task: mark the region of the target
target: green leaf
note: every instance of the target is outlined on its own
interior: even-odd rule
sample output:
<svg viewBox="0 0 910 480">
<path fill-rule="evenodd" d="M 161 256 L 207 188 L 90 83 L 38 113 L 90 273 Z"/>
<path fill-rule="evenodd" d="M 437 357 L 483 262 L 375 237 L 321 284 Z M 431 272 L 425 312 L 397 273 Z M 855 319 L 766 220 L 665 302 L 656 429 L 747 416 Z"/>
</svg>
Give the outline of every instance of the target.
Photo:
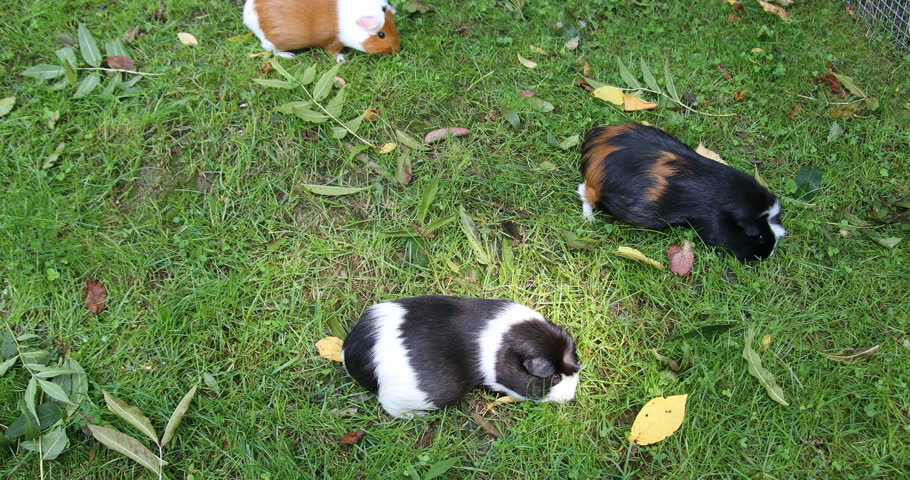
<svg viewBox="0 0 910 480">
<path fill-rule="evenodd" d="M 888 237 L 886 238 L 875 238 L 874 240 L 879 244 L 887 248 L 892 248 L 896 247 L 899 242 L 903 239 L 899 237 Z"/>
<path fill-rule="evenodd" d="M 587 250 L 593 250 L 594 246 L 597 242 L 595 239 L 587 238 L 580 238 L 573 232 L 567 231 L 563 232 L 567 245 L 572 248 Z"/>
<path fill-rule="evenodd" d="M 28 77 L 41 79 L 43 80 L 57 78 L 64 74 L 64 67 L 56 65 L 44 64 L 40 64 L 29 68 L 20 73 L 22 75 Z"/>
<path fill-rule="evenodd" d="M 395 128 L 396 137 L 398 141 L 406 146 L 415 150 L 426 151 L 428 147 L 401 130 Z"/>
<path fill-rule="evenodd" d="M 77 62 L 75 51 L 72 47 L 66 46 L 55 51 L 56 55 L 60 61 L 62 65 L 67 59 L 74 68 Z"/>
<path fill-rule="evenodd" d="M 795 181 L 799 189 L 799 197 L 808 199 L 814 197 L 818 192 L 822 185 L 822 180 L 823 170 L 816 166 L 808 165 L 800 168 L 795 177 Z"/>
<path fill-rule="evenodd" d="M 665 80 L 667 91 L 672 99 L 678 103 L 681 103 L 679 95 L 677 92 L 670 70 L 669 61 L 667 60 L 664 65 L 664 72 Z"/>
<path fill-rule="evenodd" d="M 619 57 L 616 58 L 620 72 L 621 77 L 628 87 L 636 89 L 641 89 L 642 87 L 635 77 L 629 70 Z"/>
<path fill-rule="evenodd" d="M 529 97 L 524 99 L 529 107 L 534 111 L 545 113 L 552 111 L 555 108 L 553 104 L 549 102 L 536 97 Z"/>
<path fill-rule="evenodd" d="M 293 76 L 283 67 L 279 64 L 275 58 L 268 60 L 273 69 L 286 79 L 286 80 L 291 81 L 295 80 Z"/>
<path fill-rule="evenodd" d="M 99 94 L 100 97 L 105 98 L 112 98 L 115 91 L 118 87 L 122 85 L 122 72 L 116 72 L 110 76 L 103 89 Z"/>
<path fill-rule="evenodd" d="M 471 248 L 474 252 L 478 263 L 485 265 L 490 264 L 490 259 L 488 254 L 482 245 L 481 240 L 474 221 L 467 213 L 462 205 L 459 209 L 459 213 L 461 226 Z"/>
<path fill-rule="evenodd" d="M 423 231 L 424 235 L 428 235 L 445 226 L 455 221 L 457 217 L 453 214 L 437 219 L 430 223 L 425 227 Z"/>
<path fill-rule="evenodd" d="M 24 364 L 30 368 L 34 368 L 33 365 L 46 366 L 51 358 L 51 354 L 44 350 L 38 350 L 34 351 L 30 351 L 21 353 L 21 357 Z M 57 149 L 60 149 L 59 144 Z"/>
<path fill-rule="evenodd" d="M 3 328 L 0 334 L 0 357 L 7 359 L 16 356 L 18 352 L 18 349 L 15 340 L 15 338 L 9 328 Z"/>
<path fill-rule="evenodd" d="M 867 360 L 876 352 L 880 349 L 881 345 L 879 344 L 873 346 L 850 348 L 831 353 L 823 353 L 824 356 L 832 360 L 844 363 L 855 363 Z"/>
<path fill-rule="evenodd" d="M 45 394 L 58 401 L 68 404 L 72 404 L 68 397 L 61 387 L 61 386 L 53 382 L 39 378 L 38 382 Z"/>
<path fill-rule="evenodd" d="M 325 114 L 303 107 L 296 107 L 292 109 L 292 113 L 299 118 L 305 121 L 316 123 L 322 123 L 328 120 L 328 118 Z"/>
<path fill-rule="evenodd" d="M 80 23 L 77 32 L 80 50 L 83 58 L 90 67 L 98 67 L 101 65 L 102 57 L 96 41 L 84 24 Z"/>
<path fill-rule="evenodd" d="M 78 85 L 74 94 L 72 98 L 80 98 L 86 95 L 96 88 L 100 82 L 101 78 L 97 73 L 92 73 L 84 78 Z"/>
<path fill-rule="evenodd" d="M 269 79 L 256 78 L 251 79 L 256 83 L 269 88 L 274 88 L 291 89 L 296 88 L 294 84 L 290 82 L 281 80 Z"/>
<path fill-rule="evenodd" d="M 777 385 L 773 374 L 762 366 L 761 358 L 753 348 L 752 345 L 754 338 L 754 327 L 750 326 L 746 334 L 744 350 L 742 354 L 743 358 L 747 361 L 749 373 L 758 380 L 761 385 L 765 388 L 769 396 L 775 401 L 785 406 L 789 406 L 789 404 L 785 399 L 783 390 Z"/>
<path fill-rule="evenodd" d="M 219 383 L 215 377 L 209 373 L 205 371 L 202 375 L 203 382 L 216 394 L 220 394 L 220 387 Z"/>
<path fill-rule="evenodd" d="M 423 225 L 425 219 L 430 207 L 434 201 L 438 192 L 440 183 L 440 179 L 437 177 L 430 183 L 423 193 L 416 213 L 417 217 L 416 219 L 418 224 Z"/>
<path fill-rule="evenodd" d="M 181 422 L 190 405 L 196 392 L 198 385 L 195 385 L 182 399 L 172 414 L 165 429 L 160 446 L 163 448 L 173 437 L 177 428 Z"/>
<path fill-rule="evenodd" d="M 289 114 L 293 114 L 295 109 L 300 108 L 306 108 L 313 104 L 313 102 L 309 100 L 305 101 L 296 101 L 285 103 L 275 107 L 275 110 L 279 112 Z"/>
<path fill-rule="evenodd" d="M 154 442 L 158 444 L 158 437 L 148 418 L 136 407 L 130 405 L 102 390 L 103 395 L 107 406 L 109 410 L 135 427 Z"/>
<path fill-rule="evenodd" d="M 42 169 L 46 170 L 51 168 L 55 165 L 61 154 L 66 145 L 66 142 L 61 142 L 55 149 L 46 159 L 42 166 Z M 48 362 L 45 360 L 45 364 Z M 49 359 L 49 354 L 47 358 Z"/>
<path fill-rule="evenodd" d="M 425 243 L 422 238 L 416 237 L 418 238 L 408 238 L 404 239 L 405 247 L 405 258 L 407 262 L 422 267 L 427 267 L 429 264 L 429 256 L 427 255 L 426 248 L 423 244 Z"/>
<path fill-rule="evenodd" d="M 853 78 L 843 75 L 836 73 L 832 73 L 842 85 L 850 92 L 854 95 L 861 98 L 865 98 L 866 94 L 856 83 Z"/>
<path fill-rule="evenodd" d="M 27 412 L 17 417 L 9 426 L 5 434 L 8 438 L 15 439 L 13 438 L 23 437 L 30 440 L 40 436 L 41 432 L 39 423 L 33 415 Z"/>
<path fill-rule="evenodd" d="M 108 57 L 115 57 L 120 56 L 129 58 L 129 54 L 127 53 L 126 48 L 124 44 L 120 38 L 116 38 L 105 43 L 106 52 Z"/>
<path fill-rule="evenodd" d="M 403 149 L 398 158 L 395 178 L 399 185 L 403 187 L 408 185 L 410 183 L 412 176 L 412 167 L 410 159 L 410 151 Z"/>
<path fill-rule="evenodd" d="M 510 109 L 502 112 L 503 117 L 508 121 L 513 128 L 518 128 L 521 123 L 521 119 L 519 115 L 515 110 Z"/>
<path fill-rule="evenodd" d="M 37 377 L 41 379 L 46 379 L 55 377 L 66 374 L 71 374 L 76 372 L 72 370 L 63 368 L 52 368 L 45 368 L 35 375 Z"/>
<path fill-rule="evenodd" d="M 830 127 L 829 132 L 827 139 L 827 143 L 831 143 L 838 138 L 844 133 L 844 130 L 837 121 L 833 121 Z"/>
<path fill-rule="evenodd" d="M 329 196 L 340 196 L 354 194 L 368 189 L 371 187 L 345 187 L 322 185 L 303 184 L 302 187 L 311 192 L 318 195 Z"/>
<path fill-rule="evenodd" d="M 640 65 L 644 80 L 647 86 L 652 90 L 658 93 L 663 93 L 659 86 L 655 78 L 647 65 L 644 60 L 645 59 L 640 59 Z"/>
<path fill-rule="evenodd" d="M 0 363 L 0 376 L 4 375 L 15 363 L 17 359 L 17 357 L 13 357 L 8 359 L 2 363 Z"/>
<path fill-rule="evenodd" d="M 573 147 L 578 145 L 580 142 L 580 135 L 576 134 L 566 138 L 558 144 L 558 147 L 563 150 L 567 150 Z"/>
<path fill-rule="evenodd" d="M 59 456 L 68 445 L 68 439 L 63 428 L 59 428 L 51 431 L 41 436 L 39 440 L 29 440 L 21 442 L 19 445 L 26 450 L 37 452 L 42 451 L 42 460 L 54 460 Z"/>
<path fill-rule="evenodd" d="M 758 170 L 757 165 L 754 165 L 754 172 L 753 176 L 759 185 L 760 185 L 768 189 L 770 189 L 769 185 L 761 175 Z"/>
<path fill-rule="evenodd" d="M 315 84 L 311 93 L 314 101 L 320 101 L 329 94 L 334 84 L 334 79 L 339 69 L 340 64 L 337 64 L 333 67 L 324 73 Z"/>
<path fill-rule="evenodd" d="M 37 412 L 38 428 L 42 430 L 48 429 L 61 419 L 66 411 L 59 403 L 51 401 L 43 403 L 37 407 Z"/>
<path fill-rule="evenodd" d="M 63 60 L 64 73 L 64 77 L 67 82 L 72 86 L 76 86 L 78 82 L 78 75 L 75 69 L 68 59 Z"/>
<path fill-rule="evenodd" d="M 308 67 L 304 72 L 300 80 L 300 84 L 304 86 L 311 84 L 315 79 L 317 72 L 316 65 L 314 64 Z"/>
<path fill-rule="evenodd" d="M 430 466 L 426 473 L 423 476 L 422 480 L 430 480 L 444 474 L 450 470 L 455 464 L 457 462 L 457 458 L 449 458 L 449 459 L 438 462 Z"/>
<path fill-rule="evenodd" d="M 168 463 L 155 455 L 136 439 L 120 432 L 115 429 L 88 424 L 88 427 L 95 439 L 109 448 L 130 458 L 160 476 L 161 467 Z"/>
<path fill-rule="evenodd" d="M 31 377 L 24 394 L 24 399 L 28 413 L 32 415 L 32 417 L 37 418 L 36 402 L 37 390 L 37 378 Z"/>
<path fill-rule="evenodd" d="M 349 162 L 355 158 L 356 156 L 372 147 L 368 145 L 358 145 L 353 147 L 351 151 L 348 156 L 348 160 Z"/>
<path fill-rule="evenodd" d="M 340 116 L 344 101 L 345 97 L 345 93 L 346 89 L 343 87 L 338 90 L 338 91 L 334 97 L 327 103 L 325 107 L 328 112 L 332 115 L 336 117 Z M 361 119 L 365 114 L 365 113 L 361 115 Z"/>
</svg>

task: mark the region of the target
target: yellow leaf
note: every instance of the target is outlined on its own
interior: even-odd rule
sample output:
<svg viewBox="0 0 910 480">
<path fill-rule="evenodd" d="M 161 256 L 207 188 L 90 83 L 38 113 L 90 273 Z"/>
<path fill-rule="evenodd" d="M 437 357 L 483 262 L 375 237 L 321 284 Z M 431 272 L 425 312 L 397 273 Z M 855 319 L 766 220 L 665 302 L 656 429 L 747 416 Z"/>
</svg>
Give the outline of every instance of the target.
<svg viewBox="0 0 910 480">
<path fill-rule="evenodd" d="M 228 43 L 229 42 L 238 42 L 246 40 L 253 36 L 253 32 L 248 32 L 245 34 L 234 36 L 227 38 Z"/>
<path fill-rule="evenodd" d="M 316 347 L 319 354 L 322 358 L 341 363 L 342 359 L 341 355 L 343 342 L 339 337 L 330 336 L 322 339 L 316 342 Z"/>
<path fill-rule="evenodd" d="M 530 69 L 536 68 L 538 65 L 537 63 L 532 61 L 525 58 L 519 54 L 517 56 L 520 63 L 524 66 Z"/>
<path fill-rule="evenodd" d="M 635 111 L 653 109 L 657 107 L 657 105 L 651 102 L 646 101 L 642 99 L 629 94 L 624 94 L 624 111 Z"/>
<path fill-rule="evenodd" d="M 625 99 L 624 94 L 620 88 L 607 85 L 595 89 L 592 91 L 592 95 L 601 100 L 620 106 L 624 105 Z"/>
<path fill-rule="evenodd" d="M 623 246 L 617 248 L 615 253 L 623 257 L 644 263 L 645 263 L 661 270 L 665 267 L 660 263 L 646 256 L 641 252 L 639 250 Z"/>
<path fill-rule="evenodd" d="M 641 410 L 636 417 L 631 428 L 629 440 L 639 445 L 648 445 L 656 443 L 670 436 L 680 428 L 685 414 L 686 403 L 688 395 L 684 394 L 667 397 L 657 397 L 650 400 Z"/>
<path fill-rule="evenodd" d="M 750 50 L 750 53 L 759 53 L 763 52 L 763 49 L 759 47 L 757 47 Z"/>
<path fill-rule="evenodd" d="M 543 49 L 532 44 L 529 46 L 530 50 L 538 54 L 543 55 L 547 55 L 548 53 L 544 50 Z"/>
<path fill-rule="evenodd" d="M 488 412 L 497 406 L 504 404 L 519 402 L 519 400 L 515 398 L 508 396 L 498 397 L 495 401 L 489 403 L 484 409 L 484 413 Z"/>
<path fill-rule="evenodd" d="M 775 5 L 759 0 L 757 1 L 765 11 L 779 17 L 785 21 L 789 23 L 791 20 L 788 18 L 790 14 L 783 8 L 779 6 Z"/>
<path fill-rule="evenodd" d="M 395 143 L 389 142 L 390 143 L 386 143 L 380 148 L 379 153 L 382 154 L 386 154 L 391 152 L 395 150 L 397 145 Z"/>
<path fill-rule="evenodd" d="M 185 32 L 178 32 L 177 35 L 180 42 L 186 46 L 190 47 L 194 47 L 198 45 L 198 41 L 192 34 Z"/>
<path fill-rule="evenodd" d="M 707 148 L 701 143 L 699 143 L 695 150 L 696 153 L 711 160 L 727 165 L 727 163 L 720 155 L 713 151 Z"/>
<path fill-rule="evenodd" d="M 771 341 L 771 337 L 769 334 L 765 334 L 762 338 L 761 340 L 762 346 L 766 348 L 770 345 Z"/>
</svg>

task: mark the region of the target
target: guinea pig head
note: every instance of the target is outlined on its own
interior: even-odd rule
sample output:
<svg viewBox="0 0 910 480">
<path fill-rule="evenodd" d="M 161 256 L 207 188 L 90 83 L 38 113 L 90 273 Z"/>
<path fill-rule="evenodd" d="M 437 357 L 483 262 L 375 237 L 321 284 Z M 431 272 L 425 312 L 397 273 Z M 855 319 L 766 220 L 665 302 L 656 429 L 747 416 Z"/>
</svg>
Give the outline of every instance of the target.
<svg viewBox="0 0 910 480">
<path fill-rule="evenodd" d="M 728 212 L 728 231 L 725 237 L 724 247 L 731 251 L 739 260 L 744 261 L 767 258 L 774 254 L 778 240 L 787 233 L 782 226 L 780 218 L 781 206 L 779 201 L 772 196 L 773 202 L 766 209 L 760 210 L 756 208 L 735 208 Z"/>
<path fill-rule="evenodd" d="M 565 402 L 573 399 L 579 381 L 578 372 L 582 369 L 575 350 L 575 342 L 565 329 L 545 321 L 531 320 L 515 324 L 504 334 L 501 346 L 496 359 L 496 383 L 509 390 L 509 395 L 517 394 L 521 397 L 539 401 Z"/>
<path fill-rule="evenodd" d="M 389 55 L 400 51 L 400 38 L 394 22 L 394 9 L 389 6 L 384 6 L 383 9 L 385 17 L 384 22 L 380 22 L 367 26 L 358 21 L 358 23 L 369 31 L 370 35 L 363 43 L 363 50 L 368 53 L 372 54 Z"/>
</svg>

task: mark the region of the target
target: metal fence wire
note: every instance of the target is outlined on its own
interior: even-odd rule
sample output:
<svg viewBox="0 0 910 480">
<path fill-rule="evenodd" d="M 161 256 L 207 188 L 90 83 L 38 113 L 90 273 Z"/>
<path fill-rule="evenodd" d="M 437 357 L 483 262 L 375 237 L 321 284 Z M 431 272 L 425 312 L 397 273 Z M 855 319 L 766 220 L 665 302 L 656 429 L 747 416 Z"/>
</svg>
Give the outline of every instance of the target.
<svg viewBox="0 0 910 480">
<path fill-rule="evenodd" d="M 910 52 L 910 0 L 848 0 L 847 2 L 854 10 L 857 16 L 874 28 L 880 29 L 889 32 L 901 49 L 906 52 Z"/>
</svg>

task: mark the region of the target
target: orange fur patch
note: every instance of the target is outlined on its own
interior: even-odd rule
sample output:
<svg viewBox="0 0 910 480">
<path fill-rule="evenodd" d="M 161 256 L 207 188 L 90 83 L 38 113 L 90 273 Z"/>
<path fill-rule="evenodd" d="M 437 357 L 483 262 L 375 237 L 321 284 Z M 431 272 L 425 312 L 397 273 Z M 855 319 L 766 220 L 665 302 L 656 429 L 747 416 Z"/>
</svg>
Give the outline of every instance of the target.
<svg viewBox="0 0 910 480">
<path fill-rule="evenodd" d="M 342 49 L 341 43 L 337 40 L 338 36 L 337 14 L 335 1 L 319 2 L 306 2 L 298 0 L 257 0 L 255 5 L 260 27 L 268 39 L 277 49 L 285 51 L 294 50 L 310 47 L 321 47 L 332 55 L 337 55 Z"/>
<path fill-rule="evenodd" d="M 391 8 L 387 8 L 385 12 L 385 21 L 383 27 L 380 31 L 385 34 L 386 39 L 380 39 L 375 35 L 370 36 L 363 44 L 364 49 L 367 53 L 388 55 L 400 51 L 400 42 L 399 35 L 396 28 Z"/>
<path fill-rule="evenodd" d="M 652 203 L 660 200 L 669 183 L 668 177 L 673 176 L 677 171 L 677 167 L 672 164 L 680 159 L 675 154 L 668 152 L 663 152 L 664 154 L 656 159 L 652 167 L 648 170 L 648 174 L 654 179 L 654 185 L 646 191 L 646 199 Z"/>
<path fill-rule="evenodd" d="M 584 170 L 585 189 L 584 193 L 585 199 L 590 205 L 595 205 L 601 197 L 601 186 L 605 176 L 607 157 L 620 148 L 609 142 L 612 138 L 624 133 L 635 127 L 635 124 L 624 124 L 607 126 L 602 129 L 594 136 L 586 140 L 584 152 L 582 158 L 582 163 Z"/>
</svg>

